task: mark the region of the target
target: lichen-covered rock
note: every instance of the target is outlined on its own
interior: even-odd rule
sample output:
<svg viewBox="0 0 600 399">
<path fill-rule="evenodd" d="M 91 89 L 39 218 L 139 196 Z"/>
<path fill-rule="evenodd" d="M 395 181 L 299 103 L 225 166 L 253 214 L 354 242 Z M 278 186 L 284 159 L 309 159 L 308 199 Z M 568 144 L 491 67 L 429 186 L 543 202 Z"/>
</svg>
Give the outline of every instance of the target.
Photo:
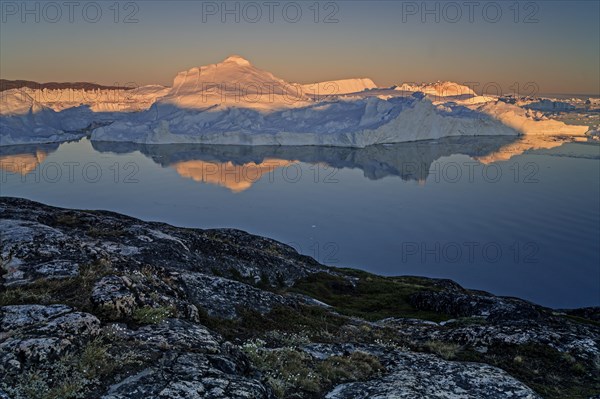
<svg viewBox="0 0 600 399">
<path fill-rule="evenodd" d="M 88 336 L 94 336 L 98 334 L 100 327 L 100 322 L 97 317 L 91 314 L 82 312 L 73 312 L 59 316 L 51 320 L 37 328 L 37 333 L 59 336 L 74 337 L 82 338 Z"/>
<path fill-rule="evenodd" d="M 53 318 L 72 312 L 73 308 L 63 305 L 51 305 L 47 306 L 39 305 L 13 305 L 11 306 L 5 306 L 0 308 L 0 330 L 4 332 L 9 331 L 15 332 L 17 330 L 37 324 L 44 323 Z"/>
<path fill-rule="evenodd" d="M 33 335 L 45 335 L 71 339 L 72 338 L 97 335 L 100 328 L 100 321 L 94 316 L 88 313 L 74 311 L 72 308 L 62 305 L 52 305 L 48 306 L 36 305 L 13 305 L 9 306 L 0 307 L 0 325 L 3 331 L 7 331 L 14 335 L 18 332 L 20 336 Z"/>
<path fill-rule="evenodd" d="M 432 355 L 411 352 L 391 351 L 387 348 L 372 346 L 334 346 L 314 345 L 305 349 L 325 356 L 338 355 L 344 352 L 359 350 L 378 356 L 388 371 L 386 375 L 369 381 L 340 384 L 326 395 L 326 399 L 339 399 L 404 398 L 408 399 L 419 398 L 503 399 L 507 398 L 522 399 L 542 399 L 535 392 L 500 369 L 484 364 L 448 361 Z"/>
<path fill-rule="evenodd" d="M 114 276 L 107 276 L 98 281 L 93 287 L 91 299 L 93 304 L 104 312 L 110 314 L 113 318 L 117 319 L 132 315 L 134 309 L 136 305 L 136 301 L 135 296 L 128 287 L 126 281 L 122 277 Z"/>
<path fill-rule="evenodd" d="M 491 320 L 534 320 L 544 316 L 541 307 L 519 299 L 513 298 L 502 298 L 483 293 L 475 294 L 467 292 L 461 288 L 460 290 L 448 290 L 440 292 L 436 291 L 424 291 L 413 294 L 410 301 L 418 308 L 424 310 L 432 310 L 437 312 L 444 313 L 458 317 L 466 317 L 481 316 Z"/>
<path fill-rule="evenodd" d="M 294 300 L 233 280 L 196 273 L 185 273 L 181 277 L 190 300 L 206 309 L 209 315 L 225 318 L 235 318 L 237 315 L 237 307 L 243 307 L 252 309 L 261 313 L 266 313 L 272 309 L 275 305 L 292 304 Z"/>
<path fill-rule="evenodd" d="M 94 316 L 88 313 L 78 312 L 67 306 L 61 305 L 44 306 L 40 305 L 14 305 L 0 307 L 0 363 L 0 374 L 17 372 L 25 365 L 55 360 L 78 343 L 98 335 L 100 328 L 100 321 Z"/>
<path fill-rule="evenodd" d="M 150 223 L 109 212 L 94 212 L 76 211 L 54 208 L 23 199 L 13 198 L 2 198 L 0 220 L 3 266 L 5 270 L 4 284 L 25 284 L 39 277 L 47 277 L 43 272 L 53 273 L 57 276 L 72 276 L 80 265 L 107 258 L 116 266 L 137 266 L 150 265 L 176 271 L 188 270 L 211 274 L 217 273 L 224 277 L 242 277 L 250 281 L 260 281 L 273 285 L 291 285 L 298 279 L 316 271 L 323 271 L 328 269 L 309 257 L 298 254 L 293 248 L 270 239 L 256 236 L 232 229 L 210 230 L 196 230 L 177 228 L 161 223 Z"/>
<path fill-rule="evenodd" d="M 56 337 L 32 337 L 30 338 L 14 338 L 6 340 L 0 344 L 0 371 L 8 372 L 16 367 L 21 367 L 22 363 L 41 363 L 56 359 L 66 351 L 73 344 L 69 340 Z"/>
<path fill-rule="evenodd" d="M 162 350 L 171 350 L 190 351 L 206 353 L 217 353 L 219 350 L 219 344 L 216 338 L 204 327 L 200 325 L 177 319 L 167 319 L 158 324 L 144 326 L 136 330 L 121 330 L 119 334 L 121 338 L 134 341 L 144 346 L 160 348 Z"/>
<path fill-rule="evenodd" d="M 467 363 L 449 362 L 434 358 L 430 355 L 416 354 L 406 354 L 400 358 L 393 371 L 389 374 L 379 379 L 362 382 L 349 383 L 340 385 L 326 395 L 326 399 L 357 399 L 386 398 L 392 399 L 435 398 L 443 399 L 448 398 L 475 399 L 485 398 L 490 399 L 503 399 L 507 398 L 522 399 L 537 399 L 541 397 L 524 385 L 517 381 L 502 370 L 486 365 L 474 363 Z"/>
<path fill-rule="evenodd" d="M 259 381 L 224 371 L 219 368 L 219 362 L 215 362 L 207 355 L 195 353 L 190 353 L 183 355 L 165 355 L 156 366 L 143 370 L 139 373 L 110 387 L 102 399 L 145 399 L 150 397 L 154 398 L 175 399 L 201 398 L 206 399 L 251 399 L 272 398 L 270 391 Z"/>
<path fill-rule="evenodd" d="M 594 326 L 594 312 L 589 309 L 580 313 L 588 317 L 589 323 L 570 323 L 566 321 L 563 313 L 556 312 L 517 298 L 503 298 L 480 292 L 469 292 L 463 289 L 451 289 L 443 292 L 424 291 L 413 294 L 411 300 L 416 307 L 423 310 L 443 312 L 460 318 L 443 323 L 416 327 L 405 319 L 392 319 L 380 321 L 382 325 L 394 326 L 403 334 L 417 340 L 437 340 L 484 348 L 488 346 L 501 344 L 516 345 L 539 344 L 548 346 L 562 352 L 571 354 L 580 359 L 593 363 L 600 359 L 600 336 L 598 327 Z"/>
<path fill-rule="evenodd" d="M 25 284 L 39 278 L 63 278 L 76 276 L 78 272 L 78 264 L 74 260 L 80 256 L 75 252 L 77 245 L 69 242 L 69 237 L 57 229 L 34 221 L 14 219 L 0 219 L 0 245 L 1 249 L 0 256 L 5 273 L 3 277 L 5 285 Z"/>
</svg>

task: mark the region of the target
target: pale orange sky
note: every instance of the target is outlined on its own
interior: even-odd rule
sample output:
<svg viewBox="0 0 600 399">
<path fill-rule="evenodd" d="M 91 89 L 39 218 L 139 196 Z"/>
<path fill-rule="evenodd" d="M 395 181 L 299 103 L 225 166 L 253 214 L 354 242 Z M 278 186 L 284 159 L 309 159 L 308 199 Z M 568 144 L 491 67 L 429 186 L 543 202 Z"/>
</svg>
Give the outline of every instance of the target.
<svg viewBox="0 0 600 399">
<path fill-rule="evenodd" d="M 462 15 L 455 24 L 448 20 L 457 17 L 448 10 L 442 10 L 444 2 L 428 3 L 435 11 L 436 3 L 440 7 L 436 15 L 413 14 L 402 8 L 401 2 L 377 1 L 336 1 L 337 9 L 325 9 L 322 2 L 317 23 L 308 3 L 299 2 L 303 16 L 294 24 L 275 11 L 272 24 L 264 11 L 262 17 L 254 23 L 248 21 L 250 13 L 228 16 L 222 22 L 220 13 L 209 15 L 200 2 L 142 2 L 136 2 L 138 9 L 120 10 L 117 23 L 108 3 L 101 3 L 102 15 L 95 24 L 85 20 L 81 10 L 75 9 L 72 23 L 65 8 L 55 24 L 47 20 L 58 18 L 52 10 L 35 9 L 34 3 L 29 3 L 33 14 L 22 16 L 22 10 L 3 10 L 0 39 L 0 76 L 6 79 L 25 79 L 39 81 L 87 81 L 105 84 L 133 82 L 139 85 L 154 83 L 169 85 L 177 72 L 195 66 L 218 62 L 231 54 L 241 54 L 260 68 L 268 70 L 287 81 L 302 83 L 354 77 L 369 77 L 381 86 L 411 82 L 445 80 L 479 83 L 479 88 L 496 82 L 506 93 L 535 81 L 541 93 L 574 93 L 597 94 L 600 90 L 600 47 L 599 6 L 597 1 L 566 2 L 556 1 L 537 1 L 538 9 L 520 9 L 517 16 L 506 2 L 499 2 L 502 15 L 495 23 L 479 9 L 474 10 L 472 23 L 466 9 L 461 10 Z M 123 21 L 133 10 L 136 22 L 127 24 Z M 325 23 L 326 16 L 331 14 L 337 22 Z M 525 21 L 528 16 L 537 22 Z"/>
</svg>

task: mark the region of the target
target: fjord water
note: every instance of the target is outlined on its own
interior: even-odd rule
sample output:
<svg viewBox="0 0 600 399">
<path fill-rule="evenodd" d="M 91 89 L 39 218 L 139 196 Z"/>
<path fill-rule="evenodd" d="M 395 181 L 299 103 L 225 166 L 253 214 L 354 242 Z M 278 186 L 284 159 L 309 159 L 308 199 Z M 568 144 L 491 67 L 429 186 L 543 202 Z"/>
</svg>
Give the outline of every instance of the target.
<svg viewBox="0 0 600 399">
<path fill-rule="evenodd" d="M 205 228 L 236 228 L 282 241 L 328 265 L 357 268 L 384 275 L 417 275 L 453 279 L 466 287 L 527 299 L 552 308 L 600 306 L 600 148 L 599 144 L 541 141 L 496 137 L 459 138 L 369 147 L 364 149 L 321 147 L 266 147 L 135 144 L 81 141 L 69 143 L 0 147 L 2 182 L 1 195 L 23 197 L 53 205 L 71 208 L 112 210 L 146 220 L 160 221 L 179 226 Z"/>
</svg>

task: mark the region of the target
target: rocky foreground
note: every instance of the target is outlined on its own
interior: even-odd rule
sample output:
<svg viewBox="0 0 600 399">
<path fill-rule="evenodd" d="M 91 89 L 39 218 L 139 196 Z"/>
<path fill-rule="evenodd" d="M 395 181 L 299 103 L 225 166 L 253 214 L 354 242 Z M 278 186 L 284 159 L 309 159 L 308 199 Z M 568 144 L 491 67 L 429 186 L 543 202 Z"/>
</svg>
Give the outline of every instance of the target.
<svg viewBox="0 0 600 399">
<path fill-rule="evenodd" d="M 600 398 L 600 308 L 556 311 L 513 298 L 498 297 L 483 292 L 467 290 L 450 281 L 411 277 L 386 278 L 355 270 L 326 267 L 280 243 L 235 230 L 204 230 L 177 228 L 165 224 L 145 222 L 111 212 L 62 210 L 23 199 L 0 198 L 1 263 L 0 325 L 0 398 L 101 398 L 106 399 L 145 398 L 515 398 Z"/>
</svg>

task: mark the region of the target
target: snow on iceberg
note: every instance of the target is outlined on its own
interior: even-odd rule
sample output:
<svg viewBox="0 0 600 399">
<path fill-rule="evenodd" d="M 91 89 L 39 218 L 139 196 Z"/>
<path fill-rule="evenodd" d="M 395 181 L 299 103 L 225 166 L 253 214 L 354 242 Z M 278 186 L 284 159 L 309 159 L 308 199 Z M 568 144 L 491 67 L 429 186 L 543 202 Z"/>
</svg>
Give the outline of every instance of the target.
<svg viewBox="0 0 600 399">
<path fill-rule="evenodd" d="M 301 85 L 302 90 L 306 95 L 326 96 L 346 94 L 363 92 L 363 91 L 377 88 L 376 84 L 369 78 L 355 78 L 353 79 L 346 79 L 306 84 Z"/>
<path fill-rule="evenodd" d="M 442 97 L 465 96 L 478 96 L 472 89 L 467 86 L 453 82 L 445 81 L 438 81 L 433 83 L 417 84 L 405 83 L 400 86 L 397 86 L 393 89 L 406 93 L 422 92 L 436 98 Z"/>
<path fill-rule="evenodd" d="M 7 93 L 20 93 L 24 96 L 28 96 L 37 103 L 58 112 L 67 109 L 84 105 L 88 106 L 93 112 L 134 112 L 147 109 L 155 102 L 157 98 L 164 96 L 171 89 L 166 87 L 158 85 L 151 85 L 134 88 L 121 88 L 93 89 L 92 90 L 65 88 L 53 89 L 42 88 L 44 89 L 24 87 L 16 89 L 7 90 L 0 95 Z M 4 105 L 9 106 L 11 101 L 7 101 Z"/>
<path fill-rule="evenodd" d="M 289 83 L 275 76 L 271 73 L 257 68 L 244 58 L 235 55 L 229 57 L 220 63 L 197 67 L 178 73 L 175 78 L 171 90 L 158 101 L 163 104 L 168 104 L 187 109 L 205 109 L 212 106 L 221 105 L 270 110 L 280 108 L 286 108 L 308 104 L 310 100 L 303 92 L 301 86 Z"/>
</svg>

